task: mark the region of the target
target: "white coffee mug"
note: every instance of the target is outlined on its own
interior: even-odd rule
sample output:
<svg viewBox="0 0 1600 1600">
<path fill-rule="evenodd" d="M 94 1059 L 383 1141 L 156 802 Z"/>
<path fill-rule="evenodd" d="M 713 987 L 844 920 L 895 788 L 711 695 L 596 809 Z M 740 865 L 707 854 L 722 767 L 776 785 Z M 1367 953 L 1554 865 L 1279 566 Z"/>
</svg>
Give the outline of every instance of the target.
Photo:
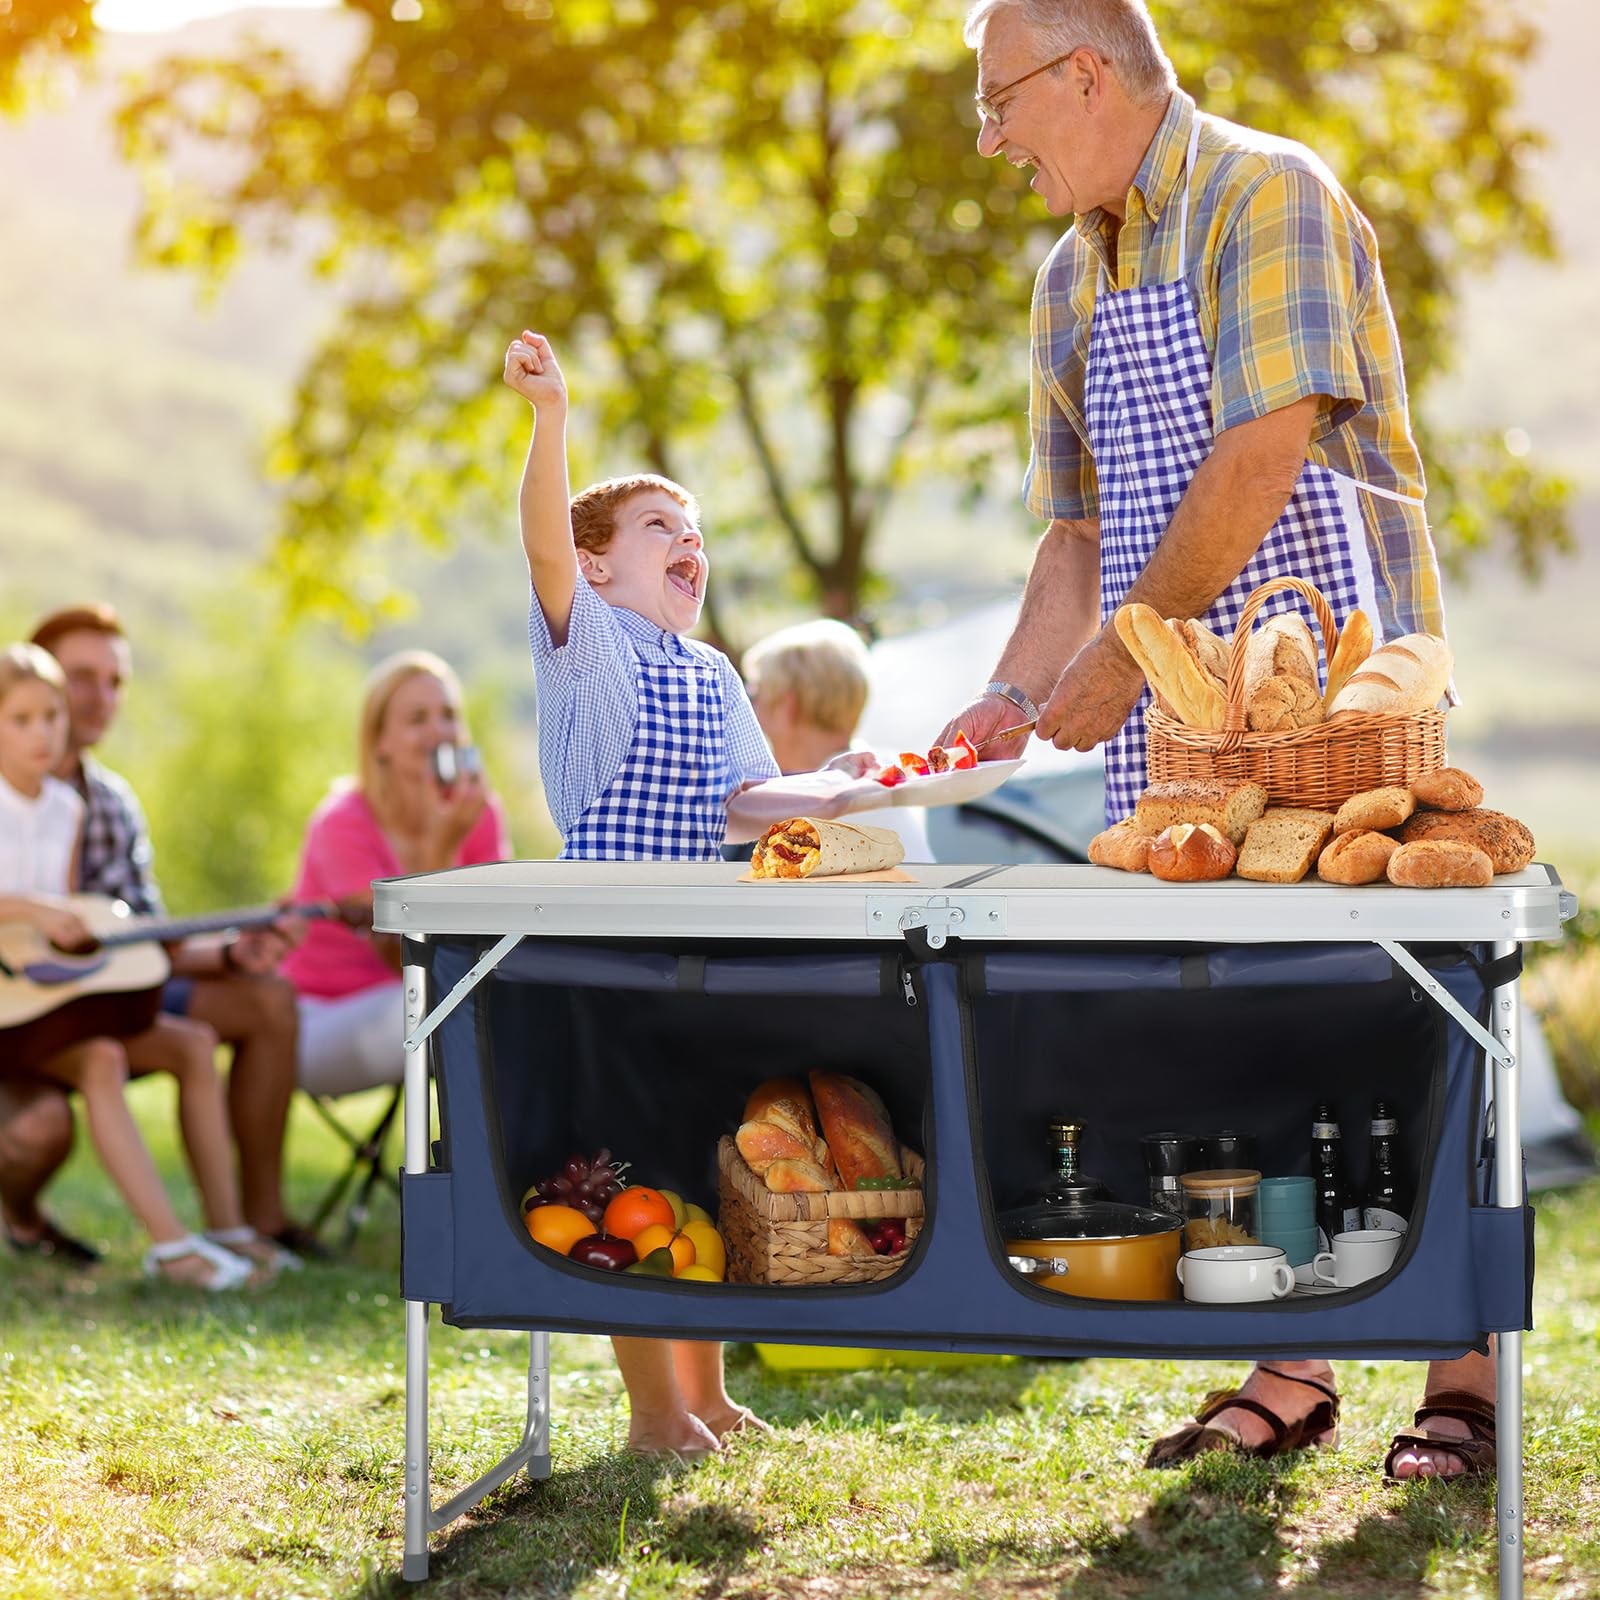
<svg viewBox="0 0 1600 1600">
<path fill-rule="evenodd" d="M 1294 1273 L 1282 1248 L 1262 1245 L 1232 1245 L 1203 1248 L 1185 1253 L 1178 1262 L 1177 1274 L 1187 1300 L 1199 1303 L 1244 1303 L 1282 1298 L 1294 1288 Z"/>
<path fill-rule="evenodd" d="M 1313 1260 L 1313 1273 L 1316 1283 L 1349 1288 L 1381 1275 L 1389 1269 L 1398 1253 L 1403 1234 L 1393 1229 L 1364 1229 L 1338 1233 L 1333 1236 L 1331 1250 L 1319 1253 Z"/>
</svg>

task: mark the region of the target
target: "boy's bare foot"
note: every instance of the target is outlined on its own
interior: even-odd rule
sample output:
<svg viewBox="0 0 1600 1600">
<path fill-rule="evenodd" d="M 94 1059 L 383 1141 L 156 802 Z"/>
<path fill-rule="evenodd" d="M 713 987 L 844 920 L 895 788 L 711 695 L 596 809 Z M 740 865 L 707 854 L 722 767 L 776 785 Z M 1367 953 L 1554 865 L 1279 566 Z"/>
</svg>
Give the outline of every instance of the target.
<svg viewBox="0 0 1600 1600">
<path fill-rule="evenodd" d="M 703 1420 L 719 1439 L 725 1439 L 731 1434 L 747 1433 L 754 1434 L 773 1434 L 773 1428 L 747 1407 L 731 1405 L 704 1412 Z"/>
<path fill-rule="evenodd" d="M 701 1459 L 720 1448 L 719 1437 L 700 1418 L 687 1411 L 664 1414 L 637 1414 L 631 1419 L 627 1447 L 633 1453 L 649 1455 L 675 1455 L 690 1461 Z"/>
</svg>

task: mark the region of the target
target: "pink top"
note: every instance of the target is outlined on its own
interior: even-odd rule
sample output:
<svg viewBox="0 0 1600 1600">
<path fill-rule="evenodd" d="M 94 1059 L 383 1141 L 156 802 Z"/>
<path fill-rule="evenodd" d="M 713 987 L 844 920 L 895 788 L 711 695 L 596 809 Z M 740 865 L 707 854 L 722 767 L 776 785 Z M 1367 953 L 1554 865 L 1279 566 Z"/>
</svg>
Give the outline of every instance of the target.
<svg viewBox="0 0 1600 1600">
<path fill-rule="evenodd" d="M 331 793 L 313 814 L 307 832 L 293 898 L 299 902 L 346 898 L 366 892 L 374 879 L 398 876 L 404 871 L 362 792 L 351 787 Z M 378 985 L 399 982 L 399 974 L 381 958 L 365 936 L 335 920 L 311 921 L 305 940 L 283 961 L 281 969 L 301 994 L 323 999 L 341 998 Z M 459 850 L 453 865 L 462 866 L 510 859 L 506 820 L 493 796 Z"/>
</svg>

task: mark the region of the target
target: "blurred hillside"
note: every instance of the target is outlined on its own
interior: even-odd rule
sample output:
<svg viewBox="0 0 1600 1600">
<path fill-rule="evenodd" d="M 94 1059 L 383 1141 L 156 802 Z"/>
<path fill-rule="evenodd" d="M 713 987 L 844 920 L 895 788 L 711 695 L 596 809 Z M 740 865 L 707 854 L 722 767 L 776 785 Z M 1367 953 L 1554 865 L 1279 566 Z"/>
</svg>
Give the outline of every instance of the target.
<svg viewBox="0 0 1600 1600">
<path fill-rule="evenodd" d="M 134 625 L 147 690 L 108 755 L 178 792 L 178 775 L 162 771 L 155 685 L 229 684 L 225 661 L 196 674 L 196 653 L 238 641 L 240 664 L 273 653 L 273 610 L 258 567 L 273 525 L 272 492 L 261 471 L 264 439 L 287 414 L 294 376 L 336 307 L 310 271 L 310 248 L 250 256 L 211 305 L 198 304 L 192 281 L 133 270 L 129 258 L 136 183 L 120 163 L 109 121 L 118 75 L 171 51 L 223 53 L 253 29 L 335 66 L 352 47 L 358 22 L 340 13 L 262 11 L 195 25 L 171 35 L 107 37 L 96 79 L 16 125 L 0 125 L 0 304 L 0 624 L 14 630 L 39 611 L 87 594 L 113 597 Z M 1439 421 L 1521 429 L 1534 453 L 1582 482 L 1581 559 L 1557 565 L 1539 591 L 1483 564 L 1450 597 L 1464 703 L 1451 728 L 1454 759 L 1485 770 L 1492 802 L 1529 818 L 1549 859 L 1570 851 L 1597 857 L 1588 819 L 1600 766 L 1600 715 L 1587 688 L 1600 676 L 1600 635 L 1586 620 L 1600 602 L 1600 475 L 1591 446 L 1600 420 L 1600 366 L 1586 333 L 1600 324 L 1600 169 L 1590 155 L 1587 66 L 1600 42 L 1600 15 L 1589 0 L 1546 0 L 1532 12 L 1547 37 L 1525 87 L 1530 118 L 1551 137 L 1537 169 L 1566 258 L 1556 266 L 1519 261 L 1465 295 L 1459 370 L 1429 398 Z M 506 462 L 506 518 L 493 528 L 462 528 L 460 549 L 445 559 L 395 539 L 394 568 L 426 604 L 418 615 L 358 645 L 302 633 L 296 639 L 323 687 L 339 683 L 340 704 L 317 707 L 316 695 L 285 694 L 313 747 L 302 788 L 348 765 L 354 675 L 381 651 L 418 641 L 449 654 L 501 714 L 502 782 L 526 821 L 518 841 L 530 849 L 538 826 L 524 604 L 512 506 L 518 462 Z M 1015 587 L 1025 569 L 1034 531 L 1009 492 L 966 514 L 936 484 L 901 508 L 877 554 L 892 579 L 882 618 L 893 632 Z M 738 608 L 729 624 L 745 641 L 784 616 Z M 1018 306 L 1017 362 L 1025 361 L 1026 307 Z"/>
</svg>

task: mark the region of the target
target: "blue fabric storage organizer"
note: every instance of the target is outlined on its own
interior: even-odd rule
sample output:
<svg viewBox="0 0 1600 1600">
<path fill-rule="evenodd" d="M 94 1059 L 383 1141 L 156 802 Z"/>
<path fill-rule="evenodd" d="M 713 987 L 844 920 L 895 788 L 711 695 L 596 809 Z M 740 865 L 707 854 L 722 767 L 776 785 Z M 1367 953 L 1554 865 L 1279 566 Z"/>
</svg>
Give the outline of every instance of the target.
<svg viewBox="0 0 1600 1600">
<path fill-rule="evenodd" d="M 1448 1357 L 1482 1344 L 1485 1334 L 1527 1327 L 1532 1275 L 1531 1212 L 1494 1206 L 1483 1142 L 1483 1052 L 1372 945 L 1256 945 L 1173 952 L 1050 945 L 956 946 L 924 962 L 881 944 L 792 948 L 781 957 L 723 945 L 660 949 L 525 940 L 440 1026 L 433 1042 L 441 1108 L 435 1171 L 403 1176 L 403 1294 L 441 1304 L 445 1321 L 464 1326 L 1087 1355 Z M 1009 1271 L 991 1218 L 1042 1173 L 1042 1117 L 1065 1109 L 1089 1122 L 1086 1162 L 1126 1200 L 1143 1194 L 1136 1138 L 1156 1125 L 1240 1126 L 1258 1134 L 1264 1171 L 1306 1171 L 1311 1103 L 1330 1095 L 1338 1102 L 1358 1179 L 1369 1102 L 1380 1094 L 1398 1105 L 1417 1191 L 1412 1227 L 1392 1272 L 1353 1291 L 1245 1307 L 1091 1301 L 1031 1287 Z M 518 1215 L 521 1190 L 573 1150 L 605 1145 L 634 1160 L 637 1177 L 708 1199 L 715 1192 L 714 1149 L 757 1081 L 817 1065 L 857 1071 L 884 1093 L 902 1138 L 927 1155 L 927 1222 L 908 1266 L 877 1285 L 807 1289 L 675 1283 L 584 1270 L 531 1243 Z M 1488 1017 L 1482 947 L 1432 948 L 1429 971 L 1480 1022 Z M 484 940 L 435 937 L 408 957 L 430 963 L 430 991 L 446 994 L 484 953 Z"/>
</svg>

